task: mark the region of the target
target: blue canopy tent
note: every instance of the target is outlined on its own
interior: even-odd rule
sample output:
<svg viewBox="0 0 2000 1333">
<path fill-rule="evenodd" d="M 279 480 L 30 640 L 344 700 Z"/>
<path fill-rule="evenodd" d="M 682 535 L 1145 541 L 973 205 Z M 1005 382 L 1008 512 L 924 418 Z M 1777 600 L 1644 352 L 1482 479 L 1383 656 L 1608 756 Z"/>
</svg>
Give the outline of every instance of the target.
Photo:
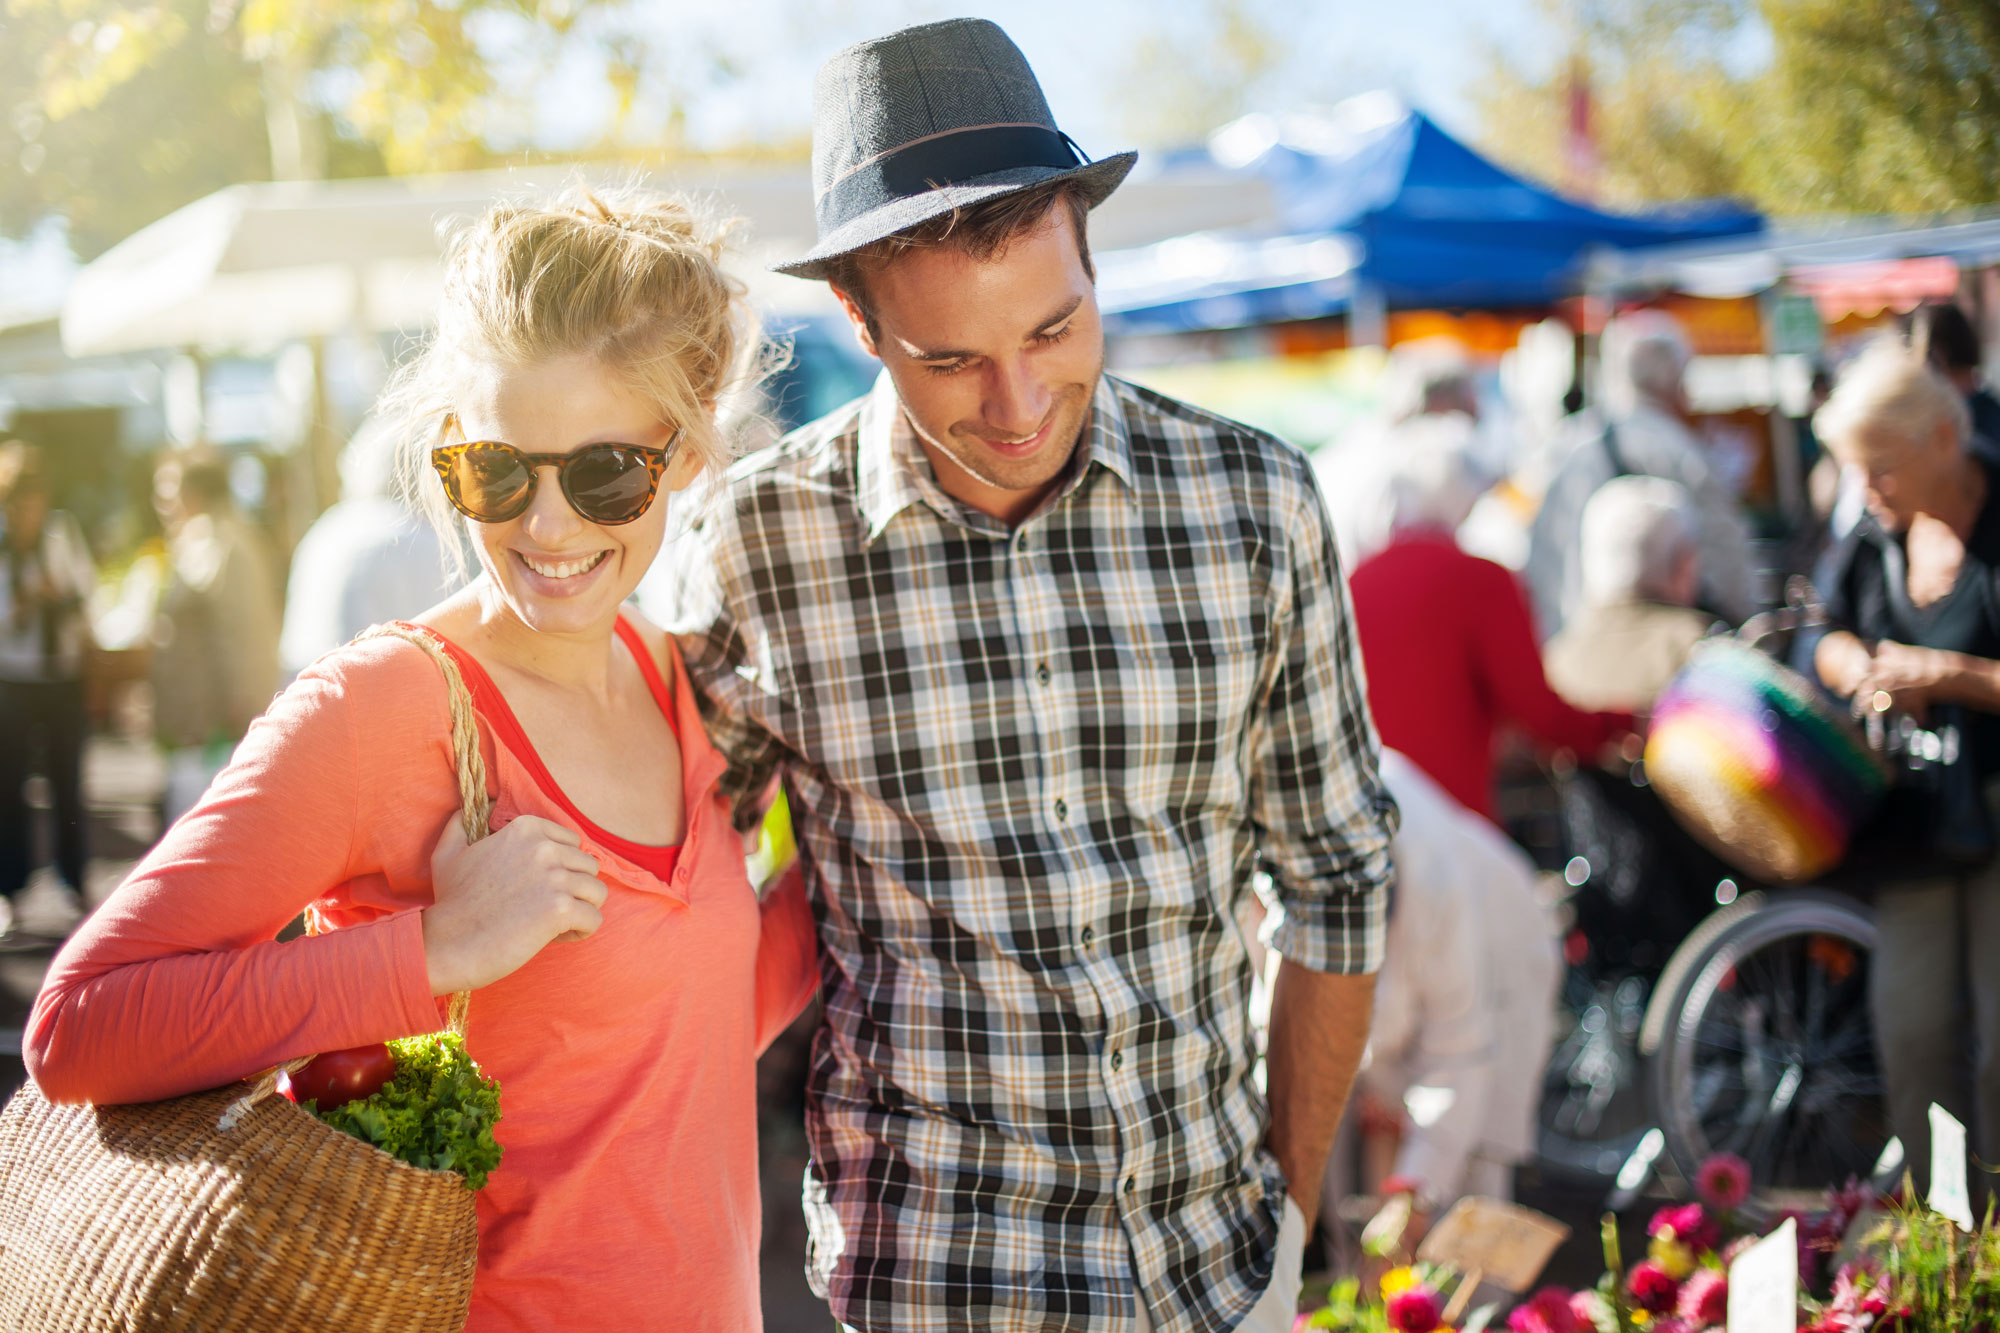
<svg viewBox="0 0 2000 1333">
<path fill-rule="evenodd" d="M 1396 99 L 1379 92 L 1348 100 L 1323 117 L 1247 117 L 1219 131 L 1207 147 L 1167 156 L 1160 172 L 1219 164 L 1270 183 L 1279 204 L 1275 224 L 1255 231 L 1187 237 L 1101 256 L 1100 297 L 1112 332 L 1131 333 L 1239 326 L 1340 313 L 1363 296 L 1391 308 L 1491 308 L 1543 304 L 1577 290 L 1587 256 L 1601 246 L 1620 250 L 1759 232 L 1762 217 L 1732 204 L 1698 204 L 1630 216 L 1583 206 L 1502 170 Z"/>
</svg>

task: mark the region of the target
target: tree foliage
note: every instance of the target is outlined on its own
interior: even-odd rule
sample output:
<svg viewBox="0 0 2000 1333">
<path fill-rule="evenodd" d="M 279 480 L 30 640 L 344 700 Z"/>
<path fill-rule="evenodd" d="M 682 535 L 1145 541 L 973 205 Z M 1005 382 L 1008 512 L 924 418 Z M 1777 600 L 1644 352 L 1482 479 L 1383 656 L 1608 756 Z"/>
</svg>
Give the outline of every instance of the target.
<svg viewBox="0 0 2000 1333">
<path fill-rule="evenodd" d="M 1611 203 L 1634 204 L 1717 195 L 1743 197 L 1774 213 L 1929 212 L 2000 202 L 2000 6 L 1989 0 L 1631 0 L 1551 10 L 1552 22 L 1590 73 L 1600 197 Z M 1521 170 L 1552 180 L 1563 180 L 1571 66 L 1530 71 L 1496 54 L 1482 100 L 1489 150 Z"/>
<path fill-rule="evenodd" d="M 589 0 L 82 0 L 0 0 L 0 84 L 9 101 L 0 111 L 0 232 L 18 235 L 52 212 L 67 218 L 73 246 L 85 257 L 173 208 L 236 180 L 466 168 L 492 160 L 483 134 L 494 107 L 515 95 L 497 84 L 479 38 L 497 24 L 527 36 L 519 45 L 556 47 Z"/>
</svg>

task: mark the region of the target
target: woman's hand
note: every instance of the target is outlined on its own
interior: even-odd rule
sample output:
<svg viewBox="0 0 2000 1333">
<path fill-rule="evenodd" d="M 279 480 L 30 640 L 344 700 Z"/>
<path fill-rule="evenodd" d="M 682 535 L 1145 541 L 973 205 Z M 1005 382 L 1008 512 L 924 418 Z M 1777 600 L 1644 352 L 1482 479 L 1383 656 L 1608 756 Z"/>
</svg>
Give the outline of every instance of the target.
<svg viewBox="0 0 2000 1333">
<path fill-rule="evenodd" d="M 482 987 L 514 972 L 553 940 L 586 938 L 602 924 L 601 908 L 608 893 L 595 858 L 582 850 L 578 833 L 545 819 L 522 815 L 477 843 L 468 845 L 459 819 L 449 820 L 432 856 L 435 903 L 422 914 L 427 967 L 434 996 Z"/>
<path fill-rule="evenodd" d="M 1931 703 L 1949 698 L 1951 684 L 1958 674 L 1959 657 L 1956 653 L 1884 640 L 1875 647 L 1868 669 L 1857 685 L 1854 695 L 1860 708 L 1898 711 L 1922 721 Z"/>
</svg>

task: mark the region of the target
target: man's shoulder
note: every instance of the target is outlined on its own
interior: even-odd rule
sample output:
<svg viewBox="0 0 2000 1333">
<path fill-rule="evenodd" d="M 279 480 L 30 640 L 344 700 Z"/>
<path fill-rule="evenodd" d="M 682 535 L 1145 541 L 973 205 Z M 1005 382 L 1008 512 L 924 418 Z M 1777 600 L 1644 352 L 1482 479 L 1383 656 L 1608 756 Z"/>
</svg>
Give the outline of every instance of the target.
<svg viewBox="0 0 2000 1333">
<path fill-rule="evenodd" d="M 1247 499 L 1272 501 L 1288 508 L 1318 494 L 1309 460 L 1300 448 L 1270 431 L 1231 418 L 1125 379 L 1106 375 L 1124 413 L 1127 435 L 1135 467 L 1151 476 L 1180 486 L 1204 468 Z"/>
<path fill-rule="evenodd" d="M 864 395 L 809 423 L 799 426 L 770 444 L 734 460 L 724 474 L 726 488 L 733 494 L 776 488 L 783 489 L 802 481 L 824 482 L 831 477 L 852 472 L 862 415 L 869 396 Z"/>
</svg>

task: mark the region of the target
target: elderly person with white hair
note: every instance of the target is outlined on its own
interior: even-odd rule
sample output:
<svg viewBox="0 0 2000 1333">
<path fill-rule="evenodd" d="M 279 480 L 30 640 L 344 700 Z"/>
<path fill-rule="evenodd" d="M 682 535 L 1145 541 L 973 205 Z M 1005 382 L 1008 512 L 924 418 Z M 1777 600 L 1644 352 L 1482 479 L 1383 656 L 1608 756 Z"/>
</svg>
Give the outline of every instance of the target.
<svg viewBox="0 0 2000 1333">
<path fill-rule="evenodd" d="M 1699 602 L 1735 623 L 1756 611 L 1750 534 L 1735 497 L 1711 468 L 1702 443 L 1688 424 L 1683 378 L 1691 352 L 1676 322 L 1660 312 L 1645 311 L 1617 318 L 1607 326 L 1600 345 L 1605 414 L 1601 426 L 1579 437 L 1552 477 L 1531 531 L 1526 575 L 1543 635 L 1554 635 L 1584 604 L 1584 561 L 1580 536 L 1583 509 L 1601 486 L 1620 475 L 1646 475 L 1678 482 L 1691 495 L 1697 516 Z"/>
<path fill-rule="evenodd" d="M 1350 587 L 1366 671 L 1371 709 L 1384 745 L 1400 750 L 1465 808 L 1492 818 L 1492 770 L 1496 734 L 1503 725 L 1515 726 L 1546 747 L 1571 749 L 1588 758 L 1631 726 L 1629 715 L 1578 711 L 1562 701 L 1546 682 L 1525 599 L 1512 571 L 1460 549 L 1454 535 L 1483 488 L 1463 443 L 1441 427 L 1429 437 L 1410 437 L 1380 477 L 1374 529 L 1361 534 L 1365 557 L 1352 571 Z"/>
<path fill-rule="evenodd" d="M 1550 683 L 1562 697 L 1578 707 L 1643 712 L 1684 663 L 1691 649 L 1713 628 L 1714 617 L 1692 608 L 1697 594 L 1697 517 L 1686 489 L 1664 478 L 1629 476 L 1610 480 L 1589 500 L 1582 517 L 1580 554 L 1583 571 L 1583 607 L 1545 647 L 1544 666 Z"/>
<path fill-rule="evenodd" d="M 1879 942 L 1871 962 L 1871 1000 L 1893 1127 L 1922 1186 L 1930 1163 L 1929 1104 L 1938 1102 L 1970 1127 L 1970 1149 L 1986 1162 L 2000 1160 L 2000 913 L 2000 865 L 1972 851 L 1981 838 L 1958 838 L 1968 806 L 1974 833 L 1990 830 L 1995 777 L 2000 774 L 2000 535 L 2000 466 L 1969 450 L 1970 419 L 1964 400 L 1918 353 L 1887 339 L 1868 348 L 1846 368 L 1814 424 L 1831 451 L 1865 478 L 1866 513 L 1836 551 L 1822 591 L 1833 627 L 1815 648 L 1814 665 L 1827 688 L 1869 709 L 1961 723 L 1962 759 L 1938 774 L 1936 793 L 1907 834 L 1913 859 L 1941 862 L 1937 849 L 1955 843 L 1966 851 L 1957 864 L 1931 864 L 1881 888 L 1875 903 Z"/>
</svg>

